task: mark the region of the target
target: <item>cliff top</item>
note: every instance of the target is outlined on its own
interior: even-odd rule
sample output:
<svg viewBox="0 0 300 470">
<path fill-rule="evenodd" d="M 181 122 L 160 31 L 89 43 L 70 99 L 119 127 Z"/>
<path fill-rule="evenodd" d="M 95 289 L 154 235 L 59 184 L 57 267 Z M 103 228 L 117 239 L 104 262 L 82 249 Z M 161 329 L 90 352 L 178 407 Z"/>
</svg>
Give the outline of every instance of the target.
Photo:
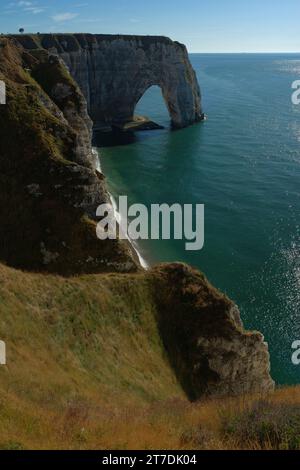
<svg viewBox="0 0 300 470">
<path fill-rule="evenodd" d="M 95 44 L 99 44 L 103 42 L 111 42 L 120 40 L 127 41 L 136 41 L 141 42 L 143 47 L 146 48 L 152 44 L 159 43 L 169 45 L 176 45 L 185 49 L 185 46 L 176 41 L 172 41 L 169 37 L 161 36 L 125 35 L 115 34 L 101 34 L 79 33 L 54 33 L 56 34 L 49 33 L 41 34 L 37 34 L 17 34 L 8 36 L 17 40 L 24 48 L 29 49 L 44 48 L 48 49 L 54 46 L 60 52 L 62 48 L 62 44 L 65 43 L 63 48 L 69 51 L 74 51 L 83 48 L 88 48 Z"/>
</svg>

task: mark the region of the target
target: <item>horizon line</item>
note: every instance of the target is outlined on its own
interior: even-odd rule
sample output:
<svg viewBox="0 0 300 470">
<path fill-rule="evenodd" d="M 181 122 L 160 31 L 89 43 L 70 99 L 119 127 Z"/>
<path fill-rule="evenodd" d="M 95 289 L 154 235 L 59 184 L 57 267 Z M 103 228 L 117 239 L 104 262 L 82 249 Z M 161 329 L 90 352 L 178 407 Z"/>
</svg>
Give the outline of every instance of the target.
<svg viewBox="0 0 300 470">
<path fill-rule="evenodd" d="M 192 52 L 188 51 L 190 55 L 191 54 L 300 54 L 300 51 L 250 51 L 246 52 L 242 51 L 214 51 L 206 52 L 208 51 L 203 52 L 203 51 Z"/>
</svg>

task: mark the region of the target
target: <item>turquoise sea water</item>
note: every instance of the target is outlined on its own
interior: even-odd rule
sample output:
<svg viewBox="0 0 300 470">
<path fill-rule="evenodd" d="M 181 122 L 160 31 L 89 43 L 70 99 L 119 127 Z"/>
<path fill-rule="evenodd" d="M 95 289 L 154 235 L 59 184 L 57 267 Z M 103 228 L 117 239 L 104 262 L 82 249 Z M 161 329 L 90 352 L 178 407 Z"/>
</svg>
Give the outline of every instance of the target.
<svg viewBox="0 0 300 470">
<path fill-rule="evenodd" d="M 205 122 L 177 132 L 166 130 L 138 133 L 134 144 L 100 148 L 102 168 L 107 177 L 110 190 L 113 195 L 128 195 L 130 202 L 150 203 L 205 203 L 205 248 L 199 252 L 186 252 L 182 241 L 147 241 L 140 244 L 143 256 L 151 263 L 162 261 L 185 261 L 202 270 L 213 284 L 225 292 L 238 304 L 246 327 L 263 331 L 270 348 L 273 378 L 280 384 L 300 383 L 300 366 L 294 366 L 291 361 L 291 343 L 300 337 L 300 107 L 291 103 L 292 82 L 300 78 L 300 55 L 245 55 L 192 54 L 191 59 L 198 76 L 202 91 L 204 110 L 208 117 Z M 150 88 L 138 105 L 136 114 L 146 114 L 157 122 L 168 126 L 169 119 L 159 88 Z"/>
</svg>

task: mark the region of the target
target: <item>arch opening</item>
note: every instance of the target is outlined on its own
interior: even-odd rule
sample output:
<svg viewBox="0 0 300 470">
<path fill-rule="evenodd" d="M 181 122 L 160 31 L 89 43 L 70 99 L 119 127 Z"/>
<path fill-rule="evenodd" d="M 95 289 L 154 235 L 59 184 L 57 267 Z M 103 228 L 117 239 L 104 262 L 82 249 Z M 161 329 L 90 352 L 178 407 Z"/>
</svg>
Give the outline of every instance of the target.
<svg viewBox="0 0 300 470">
<path fill-rule="evenodd" d="M 171 116 L 166 101 L 165 101 L 161 87 L 157 85 L 153 85 L 146 89 L 146 90 L 138 101 L 135 107 L 134 111 L 134 115 L 135 119 L 139 117 L 145 117 L 149 122 L 154 124 L 153 129 L 155 129 L 157 124 L 158 128 L 166 128 L 170 127 L 171 123 Z"/>
</svg>

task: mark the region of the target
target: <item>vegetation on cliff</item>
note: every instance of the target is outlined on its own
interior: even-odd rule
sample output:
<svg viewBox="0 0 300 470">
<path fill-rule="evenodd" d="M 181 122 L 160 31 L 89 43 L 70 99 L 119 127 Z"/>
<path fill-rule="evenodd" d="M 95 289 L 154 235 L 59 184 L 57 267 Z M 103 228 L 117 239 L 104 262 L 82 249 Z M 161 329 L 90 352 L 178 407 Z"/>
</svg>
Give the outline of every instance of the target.
<svg viewBox="0 0 300 470">
<path fill-rule="evenodd" d="M 97 239 L 95 215 L 97 206 L 107 201 L 107 194 L 103 179 L 91 165 L 91 127 L 83 96 L 64 66 L 45 51 L 31 55 L 4 37 L 0 42 L 0 78 L 6 82 L 7 94 L 7 104 L 1 107 L 0 120 L 1 137 L 0 142 L 0 259 L 15 267 L 61 273 L 112 271 L 134 271 L 137 267 L 128 246 L 118 241 L 101 241 Z"/>
<path fill-rule="evenodd" d="M 172 369 L 161 338 L 157 317 L 162 315 L 152 295 L 158 279 L 155 271 L 147 274 L 118 274 L 86 275 L 74 278 L 63 278 L 58 276 L 25 273 L 0 265 L 0 338 L 5 340 L 7 345 L 7 366 L 0 367 L 0 449 L 17 449 L 161 449 L 300 448 L 298 439 L 300 395 L 297 388 L 239 398 L 205 398 L 194 404 L 188 400 Z M 165 268 L 160 267 L 160 277 Z M 162 297 L 166 294 L 162 287 Z"/>
</svg>

